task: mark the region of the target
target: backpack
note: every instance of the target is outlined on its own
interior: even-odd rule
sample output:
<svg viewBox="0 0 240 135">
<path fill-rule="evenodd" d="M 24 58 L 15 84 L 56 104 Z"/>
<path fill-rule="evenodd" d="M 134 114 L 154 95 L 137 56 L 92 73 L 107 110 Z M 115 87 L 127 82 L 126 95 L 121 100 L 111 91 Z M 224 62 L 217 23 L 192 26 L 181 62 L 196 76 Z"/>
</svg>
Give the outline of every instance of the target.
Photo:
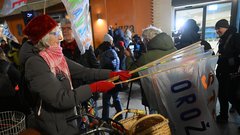
<svg viewBox="0 0 240 135">
<path fill-rule="evenodd" d="M 3 66 L 2 71 L 0 71 L 0 98 L 4 97 L 8 97 L 15 96 L 15 90 L 9 77 L 7 72 L 8 72 L 10 65 L 10 63 L 7 63 L 7 65 L 4 64 L 0 66 Z"/>
</svg>

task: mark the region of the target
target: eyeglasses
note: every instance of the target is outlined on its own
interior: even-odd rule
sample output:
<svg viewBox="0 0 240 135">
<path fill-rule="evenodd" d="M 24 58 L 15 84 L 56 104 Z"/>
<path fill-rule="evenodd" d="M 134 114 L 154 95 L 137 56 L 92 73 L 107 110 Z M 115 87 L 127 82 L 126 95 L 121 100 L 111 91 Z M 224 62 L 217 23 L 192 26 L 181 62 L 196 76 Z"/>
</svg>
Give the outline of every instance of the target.
<svg viewBox="0 0 240 135">
<path fill-rule="evenodd" d="M 60 31 L 54 31 L 56 32 L 52 32 L 48 33 L 51 34 L 55 36 L 60 36 Z"/>
<path fill-rule="evenodd" d="M 61 27 L 62 31 L 67 30 L 72 30 L 71 27 Z"/>
</svg>

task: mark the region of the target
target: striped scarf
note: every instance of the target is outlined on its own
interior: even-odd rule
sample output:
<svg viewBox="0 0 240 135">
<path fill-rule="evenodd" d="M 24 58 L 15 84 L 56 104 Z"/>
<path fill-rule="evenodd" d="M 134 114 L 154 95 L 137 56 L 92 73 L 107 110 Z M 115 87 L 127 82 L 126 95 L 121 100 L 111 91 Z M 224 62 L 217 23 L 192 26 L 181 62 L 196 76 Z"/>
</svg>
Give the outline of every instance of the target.
<svg viewBox="0 0 240 135">
<path fill-rule="evenodd" d="M 51 46 L 47 48 L 46 49 L 39 52 L 39 54 L 47 63 L 50 68 L 51 72 L 54 73 L 55 76 L 57 73 L 61 73 L 61 72 L 65 74 L 65 76 L 69 79 L 71 87 L 72 87 L 72 85 L 69 69 L 65 58 L 62 52 L 62 48 L 59 46 Z"/>
</svg>

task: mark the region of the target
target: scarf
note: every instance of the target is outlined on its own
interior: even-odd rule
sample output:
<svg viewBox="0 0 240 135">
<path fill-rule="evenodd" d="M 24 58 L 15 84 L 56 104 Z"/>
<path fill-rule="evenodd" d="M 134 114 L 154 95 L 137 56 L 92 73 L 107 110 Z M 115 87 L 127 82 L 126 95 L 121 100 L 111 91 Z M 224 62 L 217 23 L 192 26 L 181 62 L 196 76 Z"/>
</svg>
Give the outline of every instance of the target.
<svg viewBox="0 0 240 135">
<path fill-rule="evenodd" d="M 69 43 L 64 40 L 63 42 L 62 40 L 62 44 L 61 44 L 63 49 L 67 49 L 71 51 L 72 55 L 73 55 L 76 49 L 77 45 L 76 40 L 73 40 L 73 41 Z"/>
<path fill-rule="evenodd" d="M 55 75 L 58 73 L 64 73 L 65 76 L 69 79 L 71 87 L 72 87 L 72 85 L 69 69 L 65 58 L 62 52 L 62 48 L 59 46 L 51 46 L 47 48 L 46 49 L 39 52 L 39 54 L 47 63 L 52 73 Z"/>
</svg>

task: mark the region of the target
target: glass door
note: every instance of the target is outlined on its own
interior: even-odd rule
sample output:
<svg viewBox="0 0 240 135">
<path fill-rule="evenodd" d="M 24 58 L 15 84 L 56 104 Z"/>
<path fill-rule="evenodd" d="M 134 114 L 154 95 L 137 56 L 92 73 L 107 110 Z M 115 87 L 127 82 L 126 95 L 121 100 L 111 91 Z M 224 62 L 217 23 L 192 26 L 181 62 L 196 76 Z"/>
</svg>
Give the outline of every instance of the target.
<svg viewBox="0 0 240 135">
<path fill-rule="evenodd" d="M 218 48 L 217 45 L 218 39 L 217 35 L 215 31 L 215 25 L 218 20 L 222 19 L 226 19 L 230 22 L 232 6 L 232 2 L 226 2 L 224 3 L 220 3 L 204 5 L 195 7 L 193 6 L 192 5 L 190 9 L 183 8 L 177 9 L 175 11 L 175 19 L 173 36 L 176 44 L 176 42 L 180 35 L 181 28 L 185 22 L 189 19 L 194 19 L 197 23 L 200 29 L 198 32 L 201 36 L 201 39 L 205 39 L 206 41 L 210 43 L 215 52 Z"/>
<path fill-rule="evenodd" d="M 186 20 L 190 19 L 194 19 L 197 23 L 200 28 L 200 32 L 201 31 L 202 25 L 203 8 L 194 8 L 196 9 L 192 9 L 182 10 L 176 11 L 175 28 L 175 31 L 179 31 L 183 25 L 186 21 Z"/>
<path fill-rule="evenodd" d="M 219 38 L 218 40 L 218 36 L 215 31 L 215 25 L 217 21 L 221 19 L 225 19 L 229 21 L 230 24 L 231 11 L 232 3 L 220 3 L 222 4 L 218 4 L 208 5 L 206 9 L 207 9 L 206 14 L 206 19 L 205 36 L 205 40 L 208 41 L 214 50 L 216 52 L 218 48 L 217 45 Z"/>
<path fill-rule="evenodd" d="M 194 19 L 196 22 L 199 28 L 198 34 L 199 32 L 200 36 L 202 32 L 202 26 L 203 26 L 202 22 L 203 18 L 202 19 L 203 13 L 203 8 L 195 8 L 193 9 L 188 9 L 180 10 L 176 11 L 175 22 L 175 27 L 174 31 L 173 36 L 175 42 L 175 46 L 178 46 L 180 43 L 182 31 L 183 26 L 188 19 Z"/>
</svg>

